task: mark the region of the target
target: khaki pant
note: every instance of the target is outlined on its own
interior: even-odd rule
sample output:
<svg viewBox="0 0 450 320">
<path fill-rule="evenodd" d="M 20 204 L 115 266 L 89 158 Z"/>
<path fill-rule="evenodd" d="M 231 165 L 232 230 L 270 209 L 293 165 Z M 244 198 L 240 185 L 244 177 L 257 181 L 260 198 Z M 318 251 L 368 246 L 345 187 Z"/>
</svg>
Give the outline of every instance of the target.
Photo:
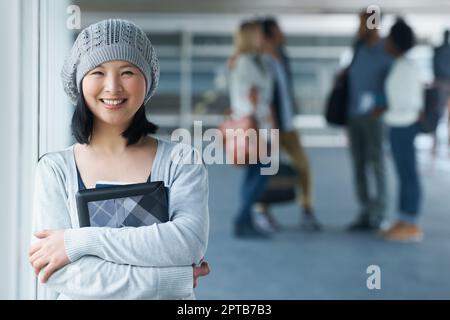
<svg viewBox="0 0 450 320">
<path fill-rule="evenodd" d="M 300 192 L 300 197 L 299 202 L 301 206 L 308 209 L 312 209 L 312 179 L 308 159 L 306 155 L 302 146 L 300 138 L 294 130 L 289 132 L 280 132 L 280 145 L 283 150 L 287 153 L 291 161 L 293 166 L 297 171 L 299 175 L 298 183 L 298 187 Z"/>
</svg>

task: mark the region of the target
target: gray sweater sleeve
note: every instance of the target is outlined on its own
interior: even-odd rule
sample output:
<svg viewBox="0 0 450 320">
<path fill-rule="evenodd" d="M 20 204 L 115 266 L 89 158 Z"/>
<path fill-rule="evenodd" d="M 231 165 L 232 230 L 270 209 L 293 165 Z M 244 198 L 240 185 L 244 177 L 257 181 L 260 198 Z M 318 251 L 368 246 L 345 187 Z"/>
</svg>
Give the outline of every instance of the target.
<svg viewBox="0 0 450 320">
<path fill-rule="evenodd" d="M 171 153 L 166 152 L 160 162 L 167 164 L 170 160 L 171 166 L 164 165 L 165 175 L 169 175 L 169 213 L 171 218 L 169 222 L 136 228 L 104 228 L 92 227 L 67 230 L 65 236 L 66 250 L 71 261 L 75 261 L 83 256 L 92 255 L 113 262 L 138 266 L 166 267 L 191 265 L 198 262 L 204 255 L 206 251 L 209 227 L 208 198 L 208 182 L 206 166 L 201 162 L 196 165 L 193 160 L 200 154 L 190 146 L 177 144 L 172 150 L 177 149 L 182 153 L 178 155 L 180 161 L 173 161 Z"/>
<path fill-rule="evenodd" d="M 51 297 L 55 297 L 60 294 L 77 299 L 175 299 L 193 297 L 193 271 L 191 266 L 159 268 L 139 267 L 109 262 L 97 257 L 86 256 L 64 267 L 53 274 L 45 285 L 39 284 L 41 290 L 50 290 L 52 294 L 45 294 Z M 56 229 L 68 229 L 72 227 L 67 200 L 68 195 L 65 186 L 65 176 L 61 168 L 45 155 L 38 164 L 35 181 L 33 223 L 33 231 Z"/>
</svg>

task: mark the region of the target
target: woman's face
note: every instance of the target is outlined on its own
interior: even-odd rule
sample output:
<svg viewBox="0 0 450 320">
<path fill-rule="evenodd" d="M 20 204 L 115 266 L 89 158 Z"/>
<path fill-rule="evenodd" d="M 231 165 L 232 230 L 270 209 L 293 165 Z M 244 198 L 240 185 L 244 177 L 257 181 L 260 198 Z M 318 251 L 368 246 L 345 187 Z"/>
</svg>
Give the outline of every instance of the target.
<svg viewBox="0 0 450 320">
<path fill-rule="evenodd" d="M 82 80 L 82 88 L 85 100 L 88 107 L 94 115 L 94 119 L 111 125 L 122 126 L 127 126 L 135 114 L 142 105 L 146 94 L 146 85 L 145 78 L 140 69 L 126 61 L 117 60 L 104 63 L 89 71 Z"/>
</svg>

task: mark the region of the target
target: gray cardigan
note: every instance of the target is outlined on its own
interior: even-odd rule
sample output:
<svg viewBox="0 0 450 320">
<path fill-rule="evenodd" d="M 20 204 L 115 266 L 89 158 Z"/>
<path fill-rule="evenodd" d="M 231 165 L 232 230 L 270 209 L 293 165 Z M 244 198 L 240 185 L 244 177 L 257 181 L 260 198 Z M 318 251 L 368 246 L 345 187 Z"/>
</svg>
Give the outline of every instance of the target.
<svg viewBox="0 0 450 320">
<path fill-rule="evenodd" d="M 193 270 L 191 265 L 198 262 L 205 254 L 209 235 L 208 183 L 207 170 L 200 158 L 196 158 L 197 162 L 191 162 L 192 158 L 199 157 L 198 152 L 187 144 L 177 144 L 158 138 L 158 146 L 151 173 L 151 181 L 163 181 L 169 190 L 169 222 L 136 228 L 101 228 L 95 227 L 79 228 L 75 197 L 78 187 L 77 174 L 73 150 L 73 146 L 58 152 L 48 153 L 40 159 L 36 172 L 33 213 L 33 232 L 48 229 L 66 229 L 64 236 L 66 251 L 71 263 L 54 273 L 45 285 L 38 284 L 38 298 L 57 299 L 185 299 L 194 298 L 193 287 Z"/>
</svg>

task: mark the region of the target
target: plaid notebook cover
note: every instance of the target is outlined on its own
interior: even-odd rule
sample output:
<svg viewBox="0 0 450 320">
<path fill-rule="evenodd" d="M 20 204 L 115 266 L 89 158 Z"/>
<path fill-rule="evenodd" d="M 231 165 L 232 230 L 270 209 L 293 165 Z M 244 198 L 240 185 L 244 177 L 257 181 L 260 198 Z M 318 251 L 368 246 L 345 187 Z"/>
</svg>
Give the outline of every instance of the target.
<svg viewBox="0 0 450 320">
<path fill-rule="evenodd" d="M 156 223 L 161 223 L 169 221 L 167 194 L 166 187 L 162 187 L 149 194 L 102 200 L 90 201 L 87 204 L 89 215 L 90 226 L 99 227 L 111 227 L 115 228 L 126 227 L 134 227 L 147 226 Z M 107 184 L 96 187 L 107 188 Z"/>
</svg>

